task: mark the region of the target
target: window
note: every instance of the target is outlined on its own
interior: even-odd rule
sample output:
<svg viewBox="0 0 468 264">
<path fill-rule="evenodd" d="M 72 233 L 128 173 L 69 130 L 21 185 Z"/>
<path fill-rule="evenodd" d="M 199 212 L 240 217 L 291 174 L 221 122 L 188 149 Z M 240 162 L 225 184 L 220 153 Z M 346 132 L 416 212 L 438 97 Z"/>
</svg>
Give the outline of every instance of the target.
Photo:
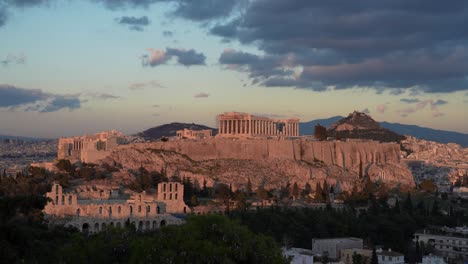
<svg viewBox="0 0 468 264">
<path fill-rule="evenodd" d="M 166 184 L 163 184 L 163 190 L 165 193 L 166 189 Z"/>
<path fill-rule="evenodd" d="M 58 196 L 56 196 L 55 203 L 57 206 L 59 204 L 59 200 Z"/>
<path fill-rule="evenodd" d="M 169 200 L 172 200 L 172 193 L 170 193 L 169 196 Z"/>
<path fill-rule="evenodd" d="M 72 198 L 71 194 L 68 198 L 69 202 L 69 205 L 72 205 Z"/>
<path fill-rule="evenodd" d="M 166 193 L 164 193 L 164 198 L 162 199 L 166 200 Z"/>
<path fill-rule="evenodd" d="M 56 188 L 56 194 L 58 194 L 58 187 L 60 186 L 56 185 L 55 188 L 56 186 L 55 190 Z"/>
<path fill-rule="evenodd" d="M 79 218 L 80 214 L 80 210 L 79 207 L 76 211 L 76 214 Z"/>
<path fill-rule="evenodd" d="M 178 184 L 175 184 L 175 190 L 177 193 L 178 189 Z"/>
<path fill-rule="evenodd" d="M 172 184 L 169 184 L 169 191 L 172 192 Z"/>
<path fill-rule="evenodd" d="M 147 211 L 149 214 L 150 210 L 150 206 L 147 206 Z"/>
<path fill-rule="evenodd" d="M 66 196 L 62 195 L 62 205 L 65 205 L 65 197 Z"/>
<path fill-rule="evenodd" d="M 177 200 L 178 195 L 179 194 L 175 193 L 175 200 Z"/>
<path fill-rule="evenodd" d="M 102 214 L 102 207 L 100 207 L 99 210 L 99 214 Z"/>
<path fill-rule="evenodd" d="M 134 207 L 130 206 L 130 216 L 134 215 L 133 214 L 133 208 Z"/>
<path fill-rule="evenodd" d="M 121 212 L 121 207 L 119 205 L 118 210 L 118 214 L 122 213 Z"/>
<path fill-rule="evenodd" d="M 141 206 L 138 206 L 138 212 L 141 213 Z"/>
<path fill-rule="evenodd" d="M 160 214 L 160 207 L 158 205 L 156 208 L 157 214 Z"/>
<path fill-rule="evenodd" d="M 96 144 L 96 148 L 98 151 L 105 150 L 106 150 L 106 142 L 100 141 L 99 140 Z"/>
</svg>

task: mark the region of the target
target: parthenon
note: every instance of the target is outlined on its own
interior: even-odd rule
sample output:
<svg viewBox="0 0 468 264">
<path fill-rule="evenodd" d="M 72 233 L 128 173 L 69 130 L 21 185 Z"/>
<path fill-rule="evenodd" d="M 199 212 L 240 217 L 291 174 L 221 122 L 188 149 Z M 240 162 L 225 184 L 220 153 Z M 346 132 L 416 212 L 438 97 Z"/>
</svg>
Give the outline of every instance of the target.
<svg viewBox="0 0 468 264">
<path fill-rule="evenodd" d="M 238 137 L 251 136 L 299 136 L 299 119 L 295 118 L 283 119 L 271 119 L 266 117 L 258 116 L 247 113 L 233 112 L 217 115 L 218 127 L 218 136 L 234 136 Z"/>
</svg>

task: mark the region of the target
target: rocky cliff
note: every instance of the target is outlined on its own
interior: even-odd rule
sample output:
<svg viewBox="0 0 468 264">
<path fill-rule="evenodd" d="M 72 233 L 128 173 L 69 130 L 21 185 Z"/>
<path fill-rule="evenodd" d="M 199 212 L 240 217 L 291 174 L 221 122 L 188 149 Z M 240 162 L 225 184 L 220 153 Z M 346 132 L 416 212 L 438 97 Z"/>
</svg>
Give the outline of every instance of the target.
<svg viewBox="0 0 468 264">
<path fill-rule="evenodd" d="M 390 143 L 381 144 L 373 141 L 363 142 L 318 142 L 295 140 L 248 140 L 220 139 L 216 138 L 202 141 L 181 140 L 169 142 L 140 143 L 121 146 L 102 162 L 110 164 L 118 164 L 127 169 L 136 169 L 142 166 L 151 171 L 160 171 L 164 167 L 170 176 L 176 172 L 183 177 L 191 177 L 200 184 L 206 179 L 209 185 L 216 181 L 232 184 L 234 188 L 245 186 L 249 178 L 256 185 L 264 184 L 270 188 L 283 186 L 288 182 L 296 182 L 302 187 L 308 182 L 314 186 L 316 181 L 327 181 L 331 184 L 340 181 L 343 190 L 347 190 L 360 181 L 360 177 L 367 173 L 374 181 L 381 180 L 392 186 L 399 184 L 403 186 L 410 186 L 414 185 L 410 171 L 404 166 L 400 164 L 400 152 L 398 144 Z M 363 172 L 359 176 L 360 166 Z"/>
</svg>

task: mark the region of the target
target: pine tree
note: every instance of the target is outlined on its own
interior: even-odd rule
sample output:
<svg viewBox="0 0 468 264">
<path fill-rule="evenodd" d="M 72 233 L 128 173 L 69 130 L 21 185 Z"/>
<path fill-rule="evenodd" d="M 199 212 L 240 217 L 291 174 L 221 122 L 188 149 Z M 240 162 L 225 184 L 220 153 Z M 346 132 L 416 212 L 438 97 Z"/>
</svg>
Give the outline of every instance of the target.
<svg viewBox="0 0 468 264">
<path fill-rule="evenodd" d="M 302 192 L 302 196 L 308 196 L 311 192 L 311 185 L 307 182 L 305 185 L 304 190 Z"/>
<path fill-rule="evenodd" d="M 413 212 L 413 208 L 411 196 L 410 192 L 408 190 L 407 194 L 407 198 L 405 200 L 403 207 L 404 210 L 410 214 L 414 213 Z"/>
<path fill-rule="evenodd" d="M 378 264 L 378 259 L 375 246 L 373 248 L 371 260 L 370 264 Z"/>
<path fill-rule="evenodd" d="M 315 124 L 314 134 L 315 138 L 322 141 L 327 139 L 327 131 L 325 127 L 320 125 L 321 124 L 317 124 L 316 126 Z"/>
<path fill-rule="evenodd" d="M 316 183 L 315 194 L 315 200 L 319 202 L 323 202 L 325 200 L 323 194 L 323 190 L 321 186 L 320 182 L 318 182 Z"/>
<path fill-rule="evenodd" d="M 435 200 L 432 207 L 431 213 L 433 216 L 437 216 L 439 215 L 439 211 L 440 209 L 438 203 L 438 202 L 439 201 Z"/>
<path fill-rule="evenodd" d="M 322 193 L 323 191 L 323 196 L 326 202 L 329 202 L 329 195 L 330 189 L 327 181 L 324 181 L 323 186 Z"/>
<path fill-rule="evenodd" d="M 248 196 L 250 196 L 252 193 L 253 192 L 252 185 L 250 178 L 249 177 L 247 184 L 246 191 Z"/>
<path fill-rule="evenodd" d="M 298 198 L 299 196 L 299 188 L 297 184 L 297 183 L 296 181 L 293 185 L 292 190 L 291 192 L 294 199 Z"/>
</svg>

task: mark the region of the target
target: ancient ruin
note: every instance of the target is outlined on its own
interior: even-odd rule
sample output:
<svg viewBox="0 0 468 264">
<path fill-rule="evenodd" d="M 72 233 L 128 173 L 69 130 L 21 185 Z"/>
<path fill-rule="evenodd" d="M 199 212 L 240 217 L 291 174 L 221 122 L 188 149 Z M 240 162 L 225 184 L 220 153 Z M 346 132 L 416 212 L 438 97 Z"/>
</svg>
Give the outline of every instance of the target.
<svg viewBox="0 0 468 264">
<path fill-rule="evenodd" d="M 142 231 L 152 230 L 168 224 L 179 224 L 183 221 L 172 214 L 182 214 L 189 213 L 189 208 L 183 201 L 184 187 L 181 183 L 173 182 L 164 182 L 158 184 L 157 194 L 138 193 L 118 186 L 98 185 L 80 185 L 73 188 L 64 188 L 57 183 L 53 184 L 51 191 L 46 194 L 46 197 L 50 199 L 43 211 L 51 225 L 62 225 L 74 227 L 83 232 L 98 232 L 108 226 L 117 227 L 122 227 L 126 225 L 133 224 L 137 230 Z"/>
<path fill-rule="evenodd" d="M 104 158 L 119 145 L 125 143 L 124 135 L 114 130 L 110 131 L 102 132 L 96 134 L 64 138 L 59 138 L 57 159 L 67 159 L 73 162 L 81 161 L 88 163 L 93 163 L 100 159 Z"/>
<path fill-rule="evenodd" d="M 284 119 L 280 120 L 254 115 L 248 113 L 232 112 L 217 115 L 217 119 L 219 131 L 218 136 L 225 137 L 236 137 L 259 136 L 299 136 L 299 119 L 295 118 Z"/>
<path fill-rule="evenodd" d="M 208 138 L 212 137 L 212 131 L 211 129 L 201 130 L 193 130 L 185 128 L 182 130 L 180 130 L 176 131 L 176 135 L 178 138 L 189 139 L 201 139 Z"/>
</svg>

